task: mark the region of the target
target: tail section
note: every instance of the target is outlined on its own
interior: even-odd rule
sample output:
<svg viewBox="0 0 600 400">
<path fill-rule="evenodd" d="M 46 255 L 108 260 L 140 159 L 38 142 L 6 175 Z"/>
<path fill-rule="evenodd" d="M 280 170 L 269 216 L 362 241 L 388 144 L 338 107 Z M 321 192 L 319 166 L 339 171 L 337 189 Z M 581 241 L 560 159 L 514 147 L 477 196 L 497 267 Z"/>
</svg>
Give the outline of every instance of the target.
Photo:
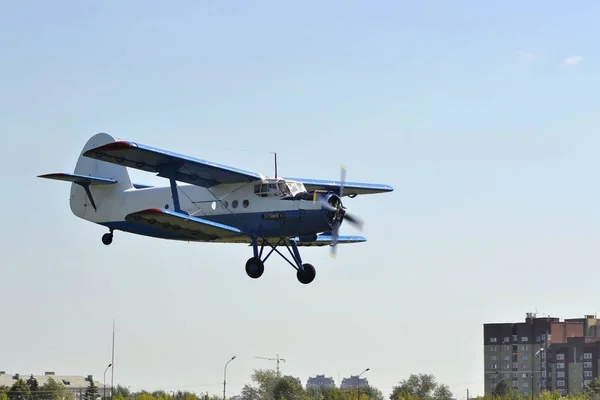
<svg viewBox="0 0 600 400">
<path fill-rule="evenodd" d="M 104 220 L 110 214 L 114 212 L 113 205 L 119 203 L 122 192 L 134 188 L 126 167 L 82 156 L 85 151 L 116 141 L 113 137 L 105 133 L 97 133 L 87 141 L 80 154 L 73 174 L 65 173 L 59 173 L 42 175 L 38 177 L 71 182 L 70 205 L 72 212 L 78 217 L 94 221 Z"/>
</svg>

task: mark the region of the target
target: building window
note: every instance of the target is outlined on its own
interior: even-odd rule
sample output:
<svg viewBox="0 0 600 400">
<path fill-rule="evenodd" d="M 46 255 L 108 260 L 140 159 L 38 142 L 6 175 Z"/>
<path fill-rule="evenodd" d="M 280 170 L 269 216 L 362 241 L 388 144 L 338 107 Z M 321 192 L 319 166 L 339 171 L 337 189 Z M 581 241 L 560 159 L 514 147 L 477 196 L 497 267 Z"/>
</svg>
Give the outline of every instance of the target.
<svg viewBox="0 0 600 400">
<path fill-rule="evenodd" d="M 518 381 L 512 381 L 512 387 L 514 388 L 518 388 Z"/>
<path fill-rule="evenodd" d="M 529 355 L 525 354 L 523 355 L 522 355 L 521 359 L 524 360 L 528 360 L 528 356 Z"/>
<path fill-rule="evenodd" d="M 559 369 L 564 369 L 565 367 L 565 363 L 561 363 L 563 362 L 560 363 L 556 363 L 556 368 Z"/>
<path fill-rule="evenodd" d="M 527 369 L 528 367 L 528 363 L 522 363 L 521 365 L 521 369 Z"/>
<path fill-rule="evenodd" d="M 586 359 L 592 359 L 592 353 L 584 353 L 583 358 Z"/>
<path fill-rule="evenodd" d="M 510 342 L 510 338 L 508 337 L 504 337 L 503 343 L 504 341 L 504 343 L 508 343 Z"/>
<path fill-rule="evenodd" d="M 591 380 L 584 380 L 584 386 L 586 386 L 591 383 Z"/>
<path fill-rule="evenodd" d="M 524 381 L 522 385 L 522 387 L 523 387 L 525 388 L 529 386 L 529 383 L 526 381 Z"/>
<path fill-rule="evenodd" d="M 565 358 L 565 354 L 561 353 L 560 353 L 556 355 L 556 359 L 559 360 L 564 360 Z"/>
<path fill-rule="evenodd" d="M 521 339 L 522 342 L 526 342 L 528 341 L 528 337 L 527 336 L 523 336 Z"/>
<path fill-rule="evenodd" d="M 491 364 L 491 369 L 497 369 L 497 364 Z"/>
<path fill-rule="evenodd" d="M 490 341 L 491 343 L 495 343 L 497 342 L 497 338 L 493 337 L 491 339 L 490 337 Z"/>
<path fill-rule="evenodd" d="M 504 361 L 510 361 L 510 356 L 508 355 L 504 355 Z"/>
<path fill-rule="evenodd" d="M 505 369 L 510 369 L 510 364 L 508 363 L 505 364 Z"/>
<path fill-rule="evenodd" d="M 592 377 L 593 375 L 592 371 L 584 371 L 584 377 Z"/>
<path fill-rule="evenodd" d="M 561 372 L 557 372 L 556 374 L 557 378 L 564 378 L 565 376 L 565 372 L 559 371 Z"/>
<path fill-rule="evenodd" d="M 513 372 L 512 374 L 512 378 L 518 378 L 518 373 L 517 372 Z"/>
<path fill-rule="evenodd" d="M 564 387 L 565 385 L 565 381 L 563 380 L 557 380 L 557 387 Z"/>
<path fill-rule="evenodd" d="M 494 352 L 497 351 L 497 347 L 498 346 L 492 345 L 490 349 L 493 353 Z"/>
<path fill-rule="evenodd" d="M 587 368 L 592 368 L 592 362 L 586 361 L 585 363 L 584 361 L 584 366 L 582 367 Z"/>
<path fill-rule="evenodd" d="M 494 355 L 492 357 L 491 355 L 491 360 L 494 361 L 498 358 L 496 357 L 498 356 Z"/>
<path fill-rule="evenodd" d="M 518 368 L 518 363 L 517 362 L 513 362 L 512 364 L 512 368 L 516 368 L 514 369 Z"/>
<path fill-rule="evenodd" d="M 528 375 L 525 371 L 525 373 L 522 373 L 522 378 L 527 378 L 527 374 Z"/>
</svg>

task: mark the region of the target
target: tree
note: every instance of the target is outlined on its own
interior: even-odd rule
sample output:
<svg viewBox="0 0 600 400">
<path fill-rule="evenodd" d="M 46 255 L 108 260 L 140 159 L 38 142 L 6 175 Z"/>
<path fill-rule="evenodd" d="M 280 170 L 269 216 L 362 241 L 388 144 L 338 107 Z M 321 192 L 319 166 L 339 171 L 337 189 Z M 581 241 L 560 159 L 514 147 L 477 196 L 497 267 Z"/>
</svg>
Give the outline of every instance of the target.
<svg viewBox="0 0 600 400">
<path fill-rule="evenodd" d="M 7 394 L 10 400 L 29 400 L 30 398 L 31 392 L 26 382 L 20 377 L 13 385 L 9 390 Z"/>
<path fill-rule="evenodd" d="M 26 382 L 30 390 L 32 399 L 37 399 L 38 397 L 38 393 L 37 393 L 39 389 L 38 381 L 34 377 L 32 373 L 30 377 Z"/>
<path fill-rule="evenodd" d="M 245 385 L 242 389 L 241 391 L 241 395 L 240 396 L 242 400 L 259 400 L 260 398 L 260 394 L 258 389 L 249 385 Z"/>
<path fill-rule="evenodd" d="M 68 391 L 62 383 L 58 382 L 52 378 L 49 378 L 41 387 L 39 390 L 38 400 L 73 400 L 75 396 L 72 392 Z"/>
<path fill-rule="evenodd" d="M 452 399 L 452 394 L 447 385 L 438 384 L 433 374 L 411 374 L 408 379 L 401 381 L 398 385 L 393 387 L 392 393 L 389 400 L 409 399 L 432 400 L 447 400 Z"/>
<path fill-rule="evenodd" d="M 451 400 L 454 398 L 453 397 L 452 393 L 447 385 L 443 384 L 439 384 L 436 388 L 433 395 L 434 399 L 439 400 Z"/>
<path fill-rule="evenodd" d="M 512 391 L 512 387 L 509 384 L 507 380 L 503 379 L 496 385 L 494 391 L 494 395 L 502 397 L 505 397 L 510 395 Z"/>
<path fill-rule="evenodd" d="M 274 390 L 276 385 L 279 378 L 274 370 L 258 369 L 253 372 L 252 376 L 252 380 L 258 384 L 258 393 L 261 400 L 274 400 Z"/>
<path fill-rule="evenodd" d="M 91 380 L 89 385 L 86 389 L 85 393 L 83 397 L 86 400 L 96 400 L 98 396 L 98 389 L 96 385 L 94 384 L 93 380 Z M 152 400 L 154 400 L 153 397 Z"/>
<path fill-rule="evenodd" d="M 594 396 L 596 399 L 600 394 L 600 378 L 596 377 L 598 378 L 593 379 L 588 385 L 586 385 L 584 392 L 585 394 L 591 397 Z"/>
<path fill-rule="evenodd" d="M 273 389 L 273 396 L 275 400 L 299 400 L 305 397 L 305 393 L 303 388 L 296 378 L 289 376 L 284 376 L 283 378 L 278 378 Z"/>
<path fill-rule="evenodd" d="M 382 392 L 378 389 L 372 386 L 368 385 L 364 387 L 362 385 L 360 388 L 361 399 L 362 399 L 366 396 L 368 400 L 384 400 L 384 397 Z"/>
</svg>

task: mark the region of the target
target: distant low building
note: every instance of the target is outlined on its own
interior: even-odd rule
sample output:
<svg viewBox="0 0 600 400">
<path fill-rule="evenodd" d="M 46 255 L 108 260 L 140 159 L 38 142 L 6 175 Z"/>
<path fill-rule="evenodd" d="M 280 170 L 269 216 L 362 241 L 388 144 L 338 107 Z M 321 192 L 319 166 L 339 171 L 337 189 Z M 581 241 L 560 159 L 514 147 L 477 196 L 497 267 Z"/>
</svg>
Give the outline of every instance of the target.
<svg viewBox="0 0 600 400">
<path fill-rule="evenodd" d="M 334 381 L 333 378 L 329 377 L 325 377 L 325 375 L 317 375 L 314 377 L 309 377 L 307 381 L 306 388 L 306 389 L 313 388 L 335 388 L 336 386 Z"/>
<path fill-rule="evenodd" d="M 340 387 L 343 389 L 353 388 L 357 388 L 358 386 L 362 387 L 366 387 L 369 385 L 368 382 L 367 378 L 361 378 L 360 379 L 358 375 L 354 375 L 347 378 L 343 378 L 342 382 Z"/>
<path fill-rule="evenodd" d="M 8 374 L 4 371 L 0 371 L 0 386 L 12 387 L 20 378 L 25 382 L 33 376 L 40 387 L 46 383 L 51 378 L 55 381 L 64 385 L 65 388 L 74 394 L 76 399 L 82 399 L 92 380 L 97 388 L 99 398 L 104 396 L 104 385 L 98 381 L 94 381 L 92 375 L 85 376 L 65 375 L 57 375 L 53 372 L 47 372 L 43 375 L 21 374 Z M 106 397 L 110 396 L 111 392 L 110 386 L 106 386 Z"/>
</svg>

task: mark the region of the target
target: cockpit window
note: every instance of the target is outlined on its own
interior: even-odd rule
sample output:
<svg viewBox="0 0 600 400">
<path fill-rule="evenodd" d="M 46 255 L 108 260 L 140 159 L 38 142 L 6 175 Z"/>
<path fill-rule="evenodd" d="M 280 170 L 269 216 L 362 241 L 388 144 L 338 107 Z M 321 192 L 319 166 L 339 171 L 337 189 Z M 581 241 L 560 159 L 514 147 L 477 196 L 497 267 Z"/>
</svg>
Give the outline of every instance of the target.
<svg viewBox="0 0 600 400">
<path fill-rule="evenodd" d="M 279 180 L 281 181 L 273 182 L 261 183 L 254 185 L 254 192 L 257 196 L 264 197 L 282 197 L 293 196 L 300 192 L 306 191 L 302 183 L 294 182 L 288 182 Z"/>
</svg>

